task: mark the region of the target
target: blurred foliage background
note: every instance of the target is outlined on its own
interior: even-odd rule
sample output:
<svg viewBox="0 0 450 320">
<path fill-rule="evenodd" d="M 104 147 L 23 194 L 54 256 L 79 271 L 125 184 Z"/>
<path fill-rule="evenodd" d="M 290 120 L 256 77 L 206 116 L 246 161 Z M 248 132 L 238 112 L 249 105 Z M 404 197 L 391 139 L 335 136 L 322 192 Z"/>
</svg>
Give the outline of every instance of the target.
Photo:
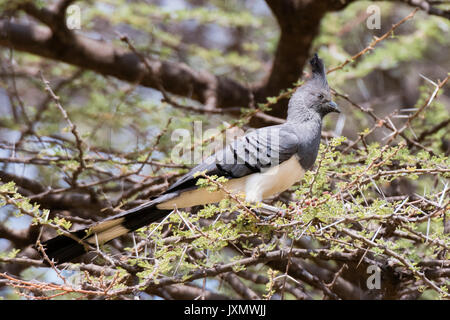
<svg viewBox="0 0 450 320">
<path fill-rule="evenodd" d="M 148 237 L 156 225 L 117 240 L 101 249 L 118 261 L 89 255 L 62 274 L 75 277 L 74 290 L 61 297 L 143 298 L 184 299 L 202 298 L 343 299 L 433 299 L 446 297 L 449 276 L 448 197 L 450 137 L 450 92 L 445 82 L 450 68 L 448 4 L 422 1 L 440 10 L 426 12 L 421 9 L 370 50 L 352 59 L 414 10 L 414 1 L 324 1 L 315 7 L 307 1 L 279 1 L 287 6 L 279 12 L 274 2 L 258 0 L 228 1 L 178 0 L 39 1 L 0 1 L 0 191 L 0 270 L 16 278 L 0 280 L 0 296 L 10 299 L 52 296 L 57 290 L 28 291 L 13 289 L 18 283 L 32 278 L 47 283 L 63 283 L 57 271 L 43 266 L 32 246 L 38 237 L 49 238 L 58 228 L 77 227 L 102 219 L 122 209 L 131 208 L 160 193 L 194 163 L 174 162 L 170 152 L 179 142 L 171 133 L 178 128 L 188 129 L 197 144 L 208 137 L 195 138 L 193 123 L 201 121 L 203 129 L 249 128 L 280 123 L 286 108 L 286 93 L 308 75 L 307 59 L 316 51 L 331 71 L 327 78 L 343 113 L 325 117 L 322 150 L 315 167 L 300 186 L 270 201 L 291 210 L 292 214 L 260 227 L 231 203 L 192 209 L 189 218 L 203 233 L 193 232 L 175 215 Z M 278 250 L 326 250 L 317 257 L 305 257 L 303 253 L 248 265 L 236 263 L 233 268 L 209 277 L 188 277 L 198 271 L 252 256 L 256 249 L 269 253 Z M 382 270 L 382 289 L 368 290 L 366 266 L 375 261 Z M 63 31 L 58 23 L 58 5 L 63 6 L 63 18 L 80 18 L 80 29 Z M 89 50 L 78 50 L 79 36 L 96 40 L 99 57 L 89 61 Z M 115 69 L 115 54 L 108 47 L 134 56 L 130 68 Z M 380 29 L 368 29 L 369 5 L 376 5 L 380 13 Z M 80 144 L 45 85 L 46 79 L 78 133 Z M 150 71 L 139 59 L 148 56 L 154 75 L 146 82 L 136 75 L 137 64 L 143 74 Z M 101 291 L 101 278 L 111 285 L 111 295 L 84 294 L 81 289 Z M 171 75 L 189 88 L 190 79 L 198 80 L 190 90 L 173 88 Z M 337 222 L 344 224 L 350 233 L 330 227 L 323 231 L 322 227 Z M 301 31 L 289 11 L 301 10 Z M 144 259 L 133 257 L 137 241 L 140 254 Z M 339 261 L 336 252 L 353 254 Z M 54 38 L 46 38 L 44 30 L 53 30 Z M 33 26 L 21 34 L 18 25 Z M 235 96 L 246 104 L 227 102 Z M 319 207 L 301 207 L 314 200 Z M 170 242 L 170 236 L 183 238 L 181 242 Z M 160 67 L 159 60 L 177 67 Z M 381 247 L 359 239 L 355 234 L 376 243 Z M 90 273 L 89 281 L 78 270 Z M 287 84 L 272 80 L 285 77 Z M 291 35 L 285 43 L 282 33 Z M 339 192 L 349 191 L 339 200 Z M 374 221 L 366 217 L 384 216 Z M 392 213 L 403 217 L 394 220 Z M 250 273 L 262 276 L 255 280 Z"/>
</svg>

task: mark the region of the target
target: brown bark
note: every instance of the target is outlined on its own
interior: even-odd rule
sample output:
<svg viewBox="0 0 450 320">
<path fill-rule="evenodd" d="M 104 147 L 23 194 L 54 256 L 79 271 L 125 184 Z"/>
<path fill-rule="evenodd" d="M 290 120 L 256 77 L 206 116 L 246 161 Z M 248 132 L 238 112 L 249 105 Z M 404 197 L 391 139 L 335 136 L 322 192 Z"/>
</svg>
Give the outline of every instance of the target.
<svg viewBox="0 0 450 320">
<path fill-rule="evenodd" d="M 0 46 L 9 47 L 59 61 L 64 62 L 133 83 L 139 82 L 141 85 L 158 89 L 162 88 L 170 93 L 191 98 L 207 105 L 208 108 L 217 108 L 248 107 L 252 100 L 252 94 L 256 102 L 264 102 L 267 97 L 278 95 L 281 90 L 289 88 L 301 77 L 303 68 L 310 55 L 311 45 L 319 30 L 321 21 L 327 12 L 341 10 L 355 0 L 326 0 L 322 1 L 302 0 L 266 0 L 278 22 L 281 31 L 279 41 L 269 74 L 260 83 L 252 85 L 252 89 L 229 78 L 221 76 L 216 76 L 204 70 L 195 70 L 184 64 L 147 58 L 151 69 L 145 67 L 138 55 L 131 51 L 115 47 L 107 43 L 90 39 L 73 33 L 62 26 L 65 8 L 73 1 L 59 1 L 53 9 L 35 7 L 31 2 L 17 7 L 49 27 L 45 28 L 34 25 L 26 25 L 10 22 L 6 19 L 0 20 Z M 431 14 L 448 18 L 448 11 L 435 9 L 425 1 L 405 1 L 404 2 L 412 6 L 417 6 Z M 286 114 L 287 100 L 283 99 L 268 112 L 272 116 L 284 118 Z M 262 117 L 255 117 L 250 124 L 254 126 L 262 126 L 269 123 Z"/>
<path fill-rule="evenodd" d="M 97 72 L 104 75 L 114 76 L 119 79 L 133 83 L 140 82 L 141 85 L 154 88 L 158 87 L 157 79 L 160 79 L 165 90 L 176 95 L 187 96 L 204 103 L 208 100 L 209 95 L 216 95 L 218 105 L 223 108 L 238 106 L 246 106 L 249 101 L 249 90 L 236 82 L 224 77 L 217 77 L 205 71 L 196 71 L 184 64 L 157 60 L 147 58 L 152 69 L 152 73 L 142 64 L 140 59 L 136 54 L 120 48 L 116 48 L 103 42 L 90 39 L 83 36 L 74 35 L 72 42 L 68 43 L 54 36 L 50 30 L 41 26 L 26 25 L 5 21 L 0 21 L 0 45 L 35 54 L 44 57 L 64 62 Z"/>
</svg>

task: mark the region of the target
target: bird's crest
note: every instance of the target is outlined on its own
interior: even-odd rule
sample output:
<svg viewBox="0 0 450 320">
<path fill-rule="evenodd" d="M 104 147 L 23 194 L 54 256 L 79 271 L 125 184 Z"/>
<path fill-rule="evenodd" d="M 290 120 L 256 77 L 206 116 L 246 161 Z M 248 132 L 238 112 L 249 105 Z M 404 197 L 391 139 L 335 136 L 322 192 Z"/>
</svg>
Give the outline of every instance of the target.
<svg viewBox="0 0 450 320">
<path fill-rule="evenodd" d="M 312 71 L 312 79 L 315 80 L 319 80 L 323 86 L 328 86 L 327 80 L 326 77 L 325 67 L 323 61 L 318 56 L 316 52 L 313 57 L 310 61 L 310 63 Z"/>
<path fill-rule="evenodd" d="M 319 76 L 324 77 L 325 75 L 325 70 L 323 62 L 318 56 L 316 52 L 313 57 L 310 61 L 311 67 L 312 67 L 312 71 L 314 76 Z"/>
</svg>

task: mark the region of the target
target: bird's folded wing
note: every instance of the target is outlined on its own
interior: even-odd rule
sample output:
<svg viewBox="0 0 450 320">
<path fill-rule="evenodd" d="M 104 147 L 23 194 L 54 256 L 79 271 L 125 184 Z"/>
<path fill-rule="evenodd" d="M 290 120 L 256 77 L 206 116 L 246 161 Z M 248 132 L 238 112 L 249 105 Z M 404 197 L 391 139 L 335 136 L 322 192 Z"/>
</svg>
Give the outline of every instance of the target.
<svg viewBox="0 0 450 320">
<path fill-rule="evenodd" d="M 235 140 L 224 149 L 209 157 L 202 163 L 193 168 L 191 171 L 182 177 L 165 192 L 177 191 L 194 187 L 198 178 L 194 175 L 198 172 L 204 172 L 208 175 L 213 175 L 222 176 L 230 179 L 243 177 L 258 172 L 262 172 L 287 160 L 297 153 L 299 143 L 299 139 L 290 127 L 286 125 L 281 125 L 263 128 L 251 132 Z"/>
</svg>

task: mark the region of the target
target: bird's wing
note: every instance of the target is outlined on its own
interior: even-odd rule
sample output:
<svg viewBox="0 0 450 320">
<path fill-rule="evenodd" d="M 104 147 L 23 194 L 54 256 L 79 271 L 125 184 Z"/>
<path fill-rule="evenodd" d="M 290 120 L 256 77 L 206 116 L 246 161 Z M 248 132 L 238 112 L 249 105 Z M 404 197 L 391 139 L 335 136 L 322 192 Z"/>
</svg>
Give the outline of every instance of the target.
<svg viewBox="0 0 450 320">
<path fill-rule="evenodd" d="M 299 142 L 299 138 L 289 126 L 283 125 L 279 125 L 255 130 L 235 140 L 224 149 L 209 157 L 202 163 L 198 165 L 172 185 L 166 192 L 176 191 L 194 187 L 198 178 L 193 176 L 198 172 L 204 172 L 208 175 L 213 175 L 222 176 L 230 179 L 243 177 L 250 174 L 263 171 L 271 167 L 278 165 L 287 160 L 297 153 Z"/>
</svg>

